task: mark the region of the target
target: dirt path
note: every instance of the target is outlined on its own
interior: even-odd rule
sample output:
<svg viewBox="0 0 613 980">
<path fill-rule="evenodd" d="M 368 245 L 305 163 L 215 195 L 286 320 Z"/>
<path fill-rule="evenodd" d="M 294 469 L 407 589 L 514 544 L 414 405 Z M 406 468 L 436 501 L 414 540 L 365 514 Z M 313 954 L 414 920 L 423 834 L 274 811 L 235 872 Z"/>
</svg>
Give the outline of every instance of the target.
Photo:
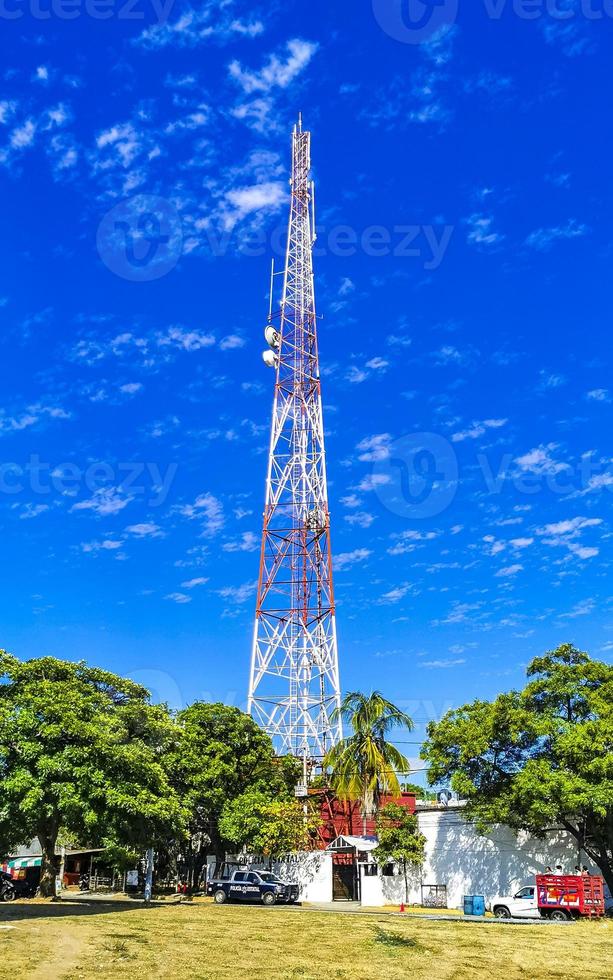
<svg viewBox="0 0 613 980">
<path fill-rule="evenodd" d="M 60 980 L 71 975 L 74 970 L 78 966 L 81 954 L 87 947 L 87 941 L 72 932 L 64 930 L 53 943 L 53 948 L 49 951 L 49 955 L 44 962 L 40 962 L 34 970 L 24 975 L 27 980 Z"/>
</svg>

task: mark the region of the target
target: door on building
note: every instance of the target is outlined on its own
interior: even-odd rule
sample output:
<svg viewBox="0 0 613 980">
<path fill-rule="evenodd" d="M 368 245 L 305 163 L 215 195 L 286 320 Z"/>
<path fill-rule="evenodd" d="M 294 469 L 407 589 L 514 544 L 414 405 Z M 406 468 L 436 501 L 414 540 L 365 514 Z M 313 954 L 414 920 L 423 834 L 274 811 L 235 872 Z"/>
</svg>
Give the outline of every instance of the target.
<svg viewBox="0 0 613 980">
<path fill-rule="evenodd" d="M 335 854 L 333 861 L 333 901 L 359 901 L 359 881 L 357 864 L 353 855 Z"/>
</svg>

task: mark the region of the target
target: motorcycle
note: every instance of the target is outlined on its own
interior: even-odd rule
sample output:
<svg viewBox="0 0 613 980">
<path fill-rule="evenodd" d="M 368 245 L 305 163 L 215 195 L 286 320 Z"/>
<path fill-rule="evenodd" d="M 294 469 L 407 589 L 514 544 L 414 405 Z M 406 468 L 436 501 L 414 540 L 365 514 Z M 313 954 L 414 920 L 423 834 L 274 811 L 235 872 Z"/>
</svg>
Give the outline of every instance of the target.
<svg viewBox="0 0 613 980">
<path fill-rule="evenodd" d="M 14 885 L 11 876 L 4 872 L 2 872 L 0 878 L 0 901 L 5 902 L 13 901 L 16 896 L 15 886 Z"/>
<path fill-rule="evenodd" d="M 80 876 L 79 882 L 79 888 L 81 892 L 89 891 L 90 887 L 90 879 L 89 874 L 85 873 Z"/>
</svg>

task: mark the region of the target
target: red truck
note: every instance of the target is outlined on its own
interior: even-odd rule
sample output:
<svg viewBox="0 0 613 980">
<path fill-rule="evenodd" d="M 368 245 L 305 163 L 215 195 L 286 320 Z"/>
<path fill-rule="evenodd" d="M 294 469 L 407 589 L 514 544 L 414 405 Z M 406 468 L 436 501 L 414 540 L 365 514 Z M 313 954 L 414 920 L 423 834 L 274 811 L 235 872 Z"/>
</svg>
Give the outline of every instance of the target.
<svg viewBox="0 0 613 980">
<path fill-rule="evenodd" d="M 578 917 L 603 917 L 605 913 L 604 881 L 602 877 L 587 875 L 561 875 L 545 874 L 536 876 L 538 910 L 541 916 L 556 920 L 568 919 Z"/>
</svg>

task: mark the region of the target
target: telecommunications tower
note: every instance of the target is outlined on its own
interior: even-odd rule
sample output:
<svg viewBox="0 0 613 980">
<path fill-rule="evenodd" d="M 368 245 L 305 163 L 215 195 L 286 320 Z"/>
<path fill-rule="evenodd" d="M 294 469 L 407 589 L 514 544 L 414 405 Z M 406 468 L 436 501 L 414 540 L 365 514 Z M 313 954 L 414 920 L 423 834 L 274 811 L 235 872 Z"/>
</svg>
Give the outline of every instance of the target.
<svg viewBox="0 0 613 980">
<path fill-rule="evenodd" d="M 278 753 L 295 755 L 303 760 L 305 781 L 310 770 L 341 737 L 341 720 L 333 714 L 340 704 L 340 693 L 321 393 L 319 370 L 312 256 L 315 237 L 314 186 L 310 178 L 310 132 L 303 131 L 301 117 L 292 134 L 291 200 L 281 307 L 273 313 L 274 263 L 271 278 L 271 295 L 266 340 L 269 346 L 262 358 L 276 373 L 249 693 L 248 711 L 271 736 Z"/>
</svg>

